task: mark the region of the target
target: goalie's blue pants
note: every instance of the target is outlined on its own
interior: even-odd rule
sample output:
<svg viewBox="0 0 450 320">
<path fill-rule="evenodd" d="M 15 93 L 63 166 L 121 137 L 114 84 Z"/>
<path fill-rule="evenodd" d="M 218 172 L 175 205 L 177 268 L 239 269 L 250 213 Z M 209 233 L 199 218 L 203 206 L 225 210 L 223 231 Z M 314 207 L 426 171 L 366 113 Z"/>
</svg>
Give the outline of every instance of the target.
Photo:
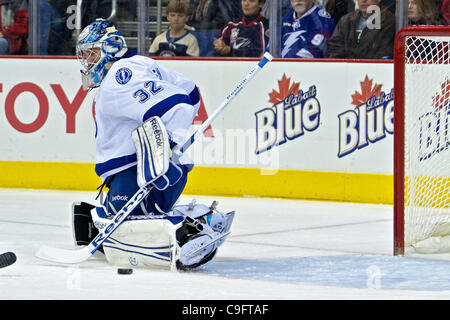
<svg viewBox="0 0 450 320">
<path fill-rule="evenodd" d="M 109 188 L 104 204 L 108 212 L 114 214 L 118 212 L 136 192 L 140 188 L 137 184 L 137 167 L 133 166 L 110 177 L 109 176 L 105 182 L 105 186 Z M 183 191 L 187 181 L 187 174 L 189 170 L 186 166 L 180 166 L 183 172 L 182 177 L 172 186 L 167 187 L 165 190 L 161 191 L 153 188 L 147 198 L 142 201 L 140 205 L 135 208 L 131 214 L 133 215 L 154 214 L 159 214 L 170 211 L 173 206 L 176 202 Z"/>
</svg>

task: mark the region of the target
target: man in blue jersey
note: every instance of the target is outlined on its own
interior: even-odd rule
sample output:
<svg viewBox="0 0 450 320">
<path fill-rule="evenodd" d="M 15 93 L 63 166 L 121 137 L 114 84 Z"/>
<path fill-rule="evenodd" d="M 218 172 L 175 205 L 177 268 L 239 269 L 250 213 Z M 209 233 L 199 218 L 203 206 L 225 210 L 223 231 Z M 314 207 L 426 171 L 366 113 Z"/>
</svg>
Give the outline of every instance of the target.
<svg viewBox="0 0 450 320">
<path fill-rule="evenodd" d="M 175 204 L 185 187 L 188 173 L 193 167 L 192 161 L 187 154 L 180 154 L 179 150 L 185 141 L 187 133 L 200 106 L 200 95 L 195 83 L 179 72 L 165 68 L 154 60 L 129 51 L 123 36 L 110 21 L 99 19 L 86 27 L 80 34 L 77 45 L 77 56 L 82 65 L 82 80 L 84 88 L 97 89 L 94 101 L 96 132 L 96 172 L 109 190 L 105 199 L 100 206 L 84 206 L 91 214 L 96 226 L 106 225 L 102 219 L 111 219 L 143 185 L 148 185 L 151 190 L 149 194 L 130 214 L 144 223 L 144 229 L 136 228 L 137 221 L 124 222 L 113 234 L 116 242 L 104 247 L 108 260 L 116 264 L 121 264 L 123 260 L 143 265 L 151 265 L 161 260 L 173 263 L 176 256 L 178 268 L 194 267 L 211 260 L 220 241 L 195 255 L 183 256 L 183 249 L 195 240 L 195 247 L 201 247 L 229 229 L 233 215 L 223 214 L 210 209 L 179 206 L 176 211 L 180 219 L 163 219 L 168 216 L 174 216 Z M 170 241 L 167 246 L 171 251 L 158 254 L 138 251 L 163 247 L 159 241 Z M 140 229 L 143 237 L 134 235 L 131 242 L 127 231 Z M 224 219 L 217 228 L 209 224 L 213 221 L 219 222 L 220 218 Z M 133 257 L 124 257 L 122 252 L 135 252 Z M 162 232 L 161 236 L 157 234 L 149 239 L 147 233 Z M 180 250 L 173 251 L 176 246 L 181 246 L 181 257 Z M 159 147 L 164 148 L 163 152 L 155 152 Z M 148 239 L 140 242 L 135 239 Z M 147 152 L 148 157 L 142 157 Z M 176 237 L 177 243 L 172 242 Z"/>
<path fill-rule="evenodd" d="M 292 9 L 282 19 L 282 52 L 281 54 L 283 58 L 323 58 L 326 51 L 327 45 L 327 41 L 333 32 L 335 27 L 334 21 L 328 12 L 322 7 L 317 6 L 313 0 L 291 0 Z"/>
</svg>

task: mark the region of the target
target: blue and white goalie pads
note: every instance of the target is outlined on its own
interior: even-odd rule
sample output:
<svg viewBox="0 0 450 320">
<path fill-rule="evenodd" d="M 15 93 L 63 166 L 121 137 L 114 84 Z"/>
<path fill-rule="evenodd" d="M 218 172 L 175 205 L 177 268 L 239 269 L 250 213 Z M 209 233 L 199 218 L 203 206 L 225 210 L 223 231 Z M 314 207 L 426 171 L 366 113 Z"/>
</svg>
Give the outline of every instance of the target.
<svg viewBox="0 0 450 320">
<path fill-rule="evenodd" d="M 209 207 L 199 204 L 192 203 L 188 205 L 179 205 L 174 207 L 170 215 L 138 216 L 129 216 L 110 236 L 103 244 L 103 248 L 107 261 L 116 266 L 139 268 L 168 268 L 172 270 L 187 270 L 192 269 L 211 261 L 229 233 L 234 216 L 234 211 L 228 212 L 217 211 L 214 204 Z M 84 211 L 91 213 L 92 219 L 88 221 L 78 219 L 80 224 L 85 224 L 83 230 L 93 223 L 97 229 L 102 230 L 109 224 L 110 218 L 103 207 L 95 207 L 89 204 Z M 78 243 L 80 239 L 76 238 L 78 246 L 86 243 Z"/>
<path fill-rule="evenodd" d="M 180 247 L 176 239 L 176 231 L 183 223 L 184 219 L 181 217 L 170 217 L 166 216 L 162 217 L 155 216 L 151 217 L 142 216 L 136 217 L 132 220 L 128 220 L 122 223 L 104 243 L 103 246 L 106 258 L 111 264 L 118 266 L 137 268 L 168 268 L 172 270 L 176 270 L 176 262 L 179 258 L 180 252 Z"/>
<path fill-rule="evenodd" d="M 137 182 L 140 187 L 151 183 L 159 190 L 163 190 L 170 186 L 175 184 L 182 176 L 182 170 L 174 163 L 170 160 L 171 152 L 168 133 L 162 121 L 159 117 L 155 116 L 150 118 L 139 127 L 132 132 L 132 136 L 136 147 L 137 159 Z"/>
</svg>

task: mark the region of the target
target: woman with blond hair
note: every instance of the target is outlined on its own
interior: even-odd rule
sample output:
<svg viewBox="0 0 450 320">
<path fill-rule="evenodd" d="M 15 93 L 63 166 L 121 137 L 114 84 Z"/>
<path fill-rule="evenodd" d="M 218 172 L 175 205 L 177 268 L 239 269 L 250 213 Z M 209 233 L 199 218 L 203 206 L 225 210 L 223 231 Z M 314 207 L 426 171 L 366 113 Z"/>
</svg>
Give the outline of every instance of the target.
<svg viewBox="0 0 450 320">
<path fill-rule="evenodd" d="M 408 15 L 408 25 L 439 25 L 438 16 L 439 18 L 439 12 L 435 1 L 425 0 L 409 0 Z"/>
</svg>

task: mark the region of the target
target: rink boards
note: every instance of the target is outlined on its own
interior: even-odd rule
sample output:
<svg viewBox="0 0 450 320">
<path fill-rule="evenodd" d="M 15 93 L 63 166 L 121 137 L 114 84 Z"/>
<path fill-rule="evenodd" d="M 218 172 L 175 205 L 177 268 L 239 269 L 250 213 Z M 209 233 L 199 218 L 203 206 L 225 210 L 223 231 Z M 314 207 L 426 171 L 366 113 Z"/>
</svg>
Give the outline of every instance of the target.
<svg viewBox="0 0 450 320">
<path fill-rule="evenodd" d="M 287 61 L 275 60 L 268 64 L 224 111 L 200 140 L 190 148 L 189 153 L 197 165 L 191 174 L 185 192 L 191 194 L 278 197 L 392 204 L 393 191 L 393 64 L 389 61 L 367 61 L 299 60 Z M 94 190 L 101 182 L 94 172 L 95 154 L 95 128 L 92 105 L 95 92 L 82 91 L 78 63 L 75 58 L 0 58 L 0 104 L 3 115 L 0 119 L 1 142 L 0 147 L 0 187 L 82 190 Z M 196 129 L 218 106 L 255 64 L 257 60 L 187 59 L 168 60 L 162 59 L 161 64 L 186 74 L 198 84 L 202 98 L 202 105 L 191 129 Z"/>
</svg>

